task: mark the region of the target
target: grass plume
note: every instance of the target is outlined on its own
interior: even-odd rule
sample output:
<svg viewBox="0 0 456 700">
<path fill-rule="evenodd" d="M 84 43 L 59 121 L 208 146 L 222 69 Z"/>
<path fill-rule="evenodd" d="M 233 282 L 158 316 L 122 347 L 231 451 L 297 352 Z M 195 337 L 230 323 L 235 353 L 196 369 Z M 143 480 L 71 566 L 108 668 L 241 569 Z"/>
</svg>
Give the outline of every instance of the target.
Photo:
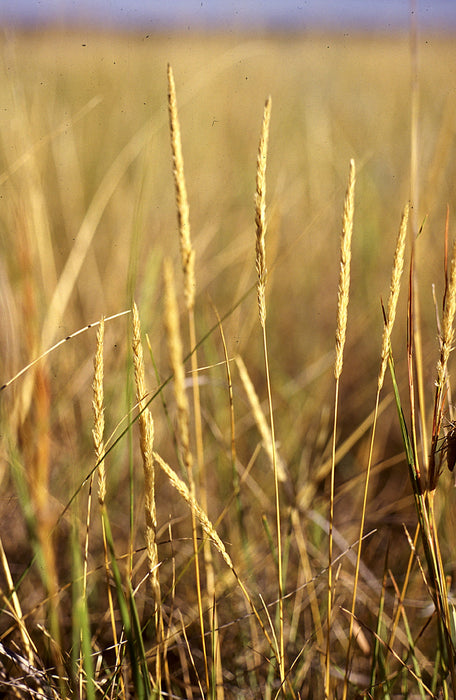
<svg viewBox="0 0 456 700">
<path fill-rule="evenodd" d="M 180 249 L 184 279 L 184 292 L 187 309 L 193 308 L 195 300 L 195 273 L 194 269 L 195 255 L 191 242 L 188 199 L 185 180 L 180 128 L 178 116 L 175 83 L 172 67 L 168 63 L 168 106 L 170 123 L 173 166 L 178 216 Z"/>
<path fill-rule="evenodd" d="M 285 664 L 284 619 L 283 588 L 284 584 L 283 576 L 282 529 L 279 486 L 279 470 L 276 445 L 271 383 L 269 367 L 266 326 L 266 281 L 267 277 L 265 240 L 266 234 L 266 175 L 267 153 L 272 101 L 269 95 L 264 106 L 262 126 L 257 156 L 256 185 L 255 198 L 256 249 L 257 295 L 260 324 L 262 329 L 262 336 L 266 382 L 268 397 L 268 402 L 270 429 L 270 447 L 268 451 L 272 456 L 275 508 L 277 559 L 278 593 L 278 610 L 279 624 L 277 648 L 277 656 L 282 689 L 284 689 L 286 675 Z"/>
<path fill-rule="evenodd" d="M 336 331 L 336 350 L 334 370 L 335 381 L 334 419 L 332 449 L 332 460 L 330 478 L 329 518 L 328 557 L 327 622 L 326 658 L 325 675 L 325 698 L 331 698 L 330 676 L 331 662 L 330 652 L 333 597 L 333 579 L 332 572 L 335 480 L 337 423 L 339 404 L 339 384 L 342 371 L 347 322 L 350 284 L 351 245 L 353 228 L 355 181 L 355 163 L 353 158 L 350 162 L 348 184 L 345 196 L 340 244 L 340 263 Z"/>
<path fill-rule="evenodd" d="M 255 205 L 256 243 L 256 267 L 258 279 L 257 286 L 258 306 L 261 326 L 264 327 L 266 319 L 266 308 L 265 295 L 267 270 L 266 263 L 266 250 L 265 246 L 266 228 L 266 175 L 267 153 L 269 134 L 269 128 L 271 113 L 271 97 L 269 97 L 265 103 L 262 127 L 257 157 Z"/>
</svg>

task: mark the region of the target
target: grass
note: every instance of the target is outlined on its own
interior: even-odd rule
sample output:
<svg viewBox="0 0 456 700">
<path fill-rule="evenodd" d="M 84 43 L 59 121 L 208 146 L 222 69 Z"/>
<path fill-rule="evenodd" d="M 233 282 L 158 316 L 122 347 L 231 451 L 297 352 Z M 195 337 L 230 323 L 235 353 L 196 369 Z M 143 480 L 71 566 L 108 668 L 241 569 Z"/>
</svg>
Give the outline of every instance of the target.
<svg viewBox="0 0 456 700">
<path fill-rule="evenodd" d="M 454 43 L 451 37 L 419 37 L 416 83 L 406 36 L 172 36 L 99 35 L 76 32 L 4 36 L 1 129 L 0 313 L 2 530 L 0 534 L 0 685 L 5 697 L 217 698 L 454 697 L 454 611 L 450 587 L 455 565 L 454 477 L 445 466 L 454 459 L 452 379 L 456 265 L 451 243 L 455 202 Z"/>
</svg>

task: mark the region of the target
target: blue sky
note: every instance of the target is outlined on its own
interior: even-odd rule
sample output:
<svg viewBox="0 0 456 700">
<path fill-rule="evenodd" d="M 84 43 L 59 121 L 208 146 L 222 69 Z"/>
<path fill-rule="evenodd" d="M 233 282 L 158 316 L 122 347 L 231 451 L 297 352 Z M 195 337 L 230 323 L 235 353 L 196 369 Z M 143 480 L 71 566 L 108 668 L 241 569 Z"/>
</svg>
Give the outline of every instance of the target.
<svg viewBox="0 0 456 700">
<path fill-rule="evenodd" d="M 64 25 L 79 22 L 89 22 L 107 26 L 124 25 L 152 28 L 180 25 L 191 28 L 212 27 L 216 25 L 226 28 L 232 28 L 255 25 L 263 28 L 325 25 L 340 28 L 355 26 L 374 27 L 385 30 L 407 26 L 412 6 L 412 0 L 0 0 L 0 21 L 5 22 L 23 22 L 34 25 L 53 21 Z M 415 0 L 420 26 L 451 27 L 456 28 L 456 0 Z"/>
</svg>

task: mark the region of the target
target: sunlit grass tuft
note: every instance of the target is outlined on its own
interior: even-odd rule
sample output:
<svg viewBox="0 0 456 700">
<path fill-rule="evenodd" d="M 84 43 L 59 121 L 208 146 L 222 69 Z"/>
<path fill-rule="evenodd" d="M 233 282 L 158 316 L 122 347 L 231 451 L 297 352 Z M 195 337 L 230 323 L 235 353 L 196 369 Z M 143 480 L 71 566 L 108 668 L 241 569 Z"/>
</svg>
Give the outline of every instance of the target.
<svg viewBox="0 0 456 700">
<path fill-rule="evenodd" d="M 20 51 L 13 59 L 5 101 L 15 118 L 3 123 L 3 220 L 0 280 L 2 316 L 2 483 L 0 691 L 20 697 L 256 698 L 454 696 L 454 614 L 451 580 L 456 542 L 451 468 L 454 456 L 451 392 L 455 302 L 456 254 L 447 252 L 453 214 L 454 140 L 449 118 L 440 113 L 442 90 L 452 86 L 447 64 L 429 52 L 423 66 L 423 141 L 432 152 L 425 213 L 404 207 L 394 252 L 395 233 L 409 188 L 406 99 L 403 40 L 281 39 L 201 42 L 197 54 L 186 54 L 184 38 L 170 48 L 155 37 L 154 59 L 163 69 L 158 81 L 144 80 L 150 50 L 136 41 L 134 65 L 119 82 L 114 62 L 125 56 L 125 39 L 95 39 L 91 56 L 79 52 L 80 62 L 97 81 L 97 94 L 72 66 L 75 59 L 54 35 L 51 40 L 60 58 L 67 56 L 64 76 L 43 98 Z M 407 245 L 412 215 L 424 220 L 419 236 Z M 50 50 L 37 43 L 37 65 L 49 66 Z M 455 49 L 430 41 L 437 57 Z M 98 479 L 98 506 L 92 513 L 92 485 Z M 414 159 L 414 191 L 419 183 L 419 163 Z M 410 275 L 399 296 L 404 268 Z"/>
</svg>

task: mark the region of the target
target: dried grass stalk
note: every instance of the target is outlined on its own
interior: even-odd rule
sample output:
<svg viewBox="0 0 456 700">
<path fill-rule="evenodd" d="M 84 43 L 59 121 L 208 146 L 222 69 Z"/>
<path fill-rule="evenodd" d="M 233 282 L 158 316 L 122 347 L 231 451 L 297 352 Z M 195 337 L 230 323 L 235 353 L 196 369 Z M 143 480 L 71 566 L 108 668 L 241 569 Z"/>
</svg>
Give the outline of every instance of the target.
<svg viewBox="0 0 456 700">
<path fill-rule="evenodd" d="M 169 350 L 171 367 L 174 377 L 174 391 L 177 407 L 177 426 L 182 454 L 186 468 L 192 493 L 194 492 L 193 479 L 193 458 L 190 450 L 189 429 L 189 409 L 187 397 L 185 390 L 185 375 L 183 363 L 183 355 L 182 344 L 179 326 L 179 317 L 175 293 L 174 274 L 170 259 L 164 260 L 165 308 L 165 326 Z"/>
<path fill-rule="evenodd" d="M 182 497 L 190 507 L 192 513 L 200 523 L 204 532 L 214 544 L 224 560 L 231 570 L 235 570 L 232 561 L 222 541 L 218 535 L 213 525 L 204 511 L 200 506 L 191 492 L 185 483 L 167 463 L 155 451 L 153 454 L 154 458 L 167 476 L 171 484 Z"/>
<path fill-rule="evenodd" d="M 172 68 L 168 63 L 168 101 L 171 141 L 173 160 L 173 170 L 175 185 L 181 255 L 184 278 L 184 291 L 187 310 L 194 308 L 195 292 L 195 281 L 194 264 L 195 254 L 191 243 L 188 200 L 184 173 L 184 169 L 179 121 L 178 116 L 175 85 Z"/>
<path fill-rule="evenodd" d="M 153 452 L 154 426 L 151 413 L 146 404 L 147 393 L 145 383 L 145 375 L 140 323 L 138 309 L 134 302 L 132 311 L 133 331 L 132 345 L 136 393 L 136 397 L 140 413 L 139 417 L 140 445 L 143 462 L 145 489 L 146 543 L 150 577 L 153 589 L 157 592 L 158 586 L 157 574 L 158 570 L 158 555 L 156 541 L 156 529 L 157 525 L 155 495 L 155 478 Z"/>
<path fill-rule="evenodd" d="M 104 444 L 104 391 L 103 387 L 104 375 L 103 346 L 104 348 L 104 318 L 101 318 L 97 333 L 97 340 L 96 351 L 94 361 L 93 400 L 94 426 L 92 431 L 94 443 L 96 463 L 98 464 L 98 500 L 101 506 L 104 504 L 106 495 L 106 478 L 104 460 L 105 447 Z"/>
<path fill-rule="evenodd" d="M 405 246 L 409 212 L 409 205 L 407 204 L 404 209 L 402 217 L 396 245 L 390 288 L 386 321 L 383 332 L 381 358 L 381 366 L 378 378 L 378 391 L 380 391 L 383 385 L 388 359 L 391 335 L 395 320 L 397 305 L 404 262 Z"/>
<path fill-rule="evenodd" d="M 271 432 L 261 407 L 259 399 L 249 375 L 246 367 L 241 357 L 239 355 L 235 358 L 241 380 L 247 395 L 254 418 L 263 441 L 263 445 L 273 467 L 273 458 Z M 286 482 L 287 478 L 285 465 L 279 454 L 276 455 L 277 467 L 277 474 L 279 481 Z"/>
<path fill-rule="evenodd" d="M 197 502 L 195 497 L 190 491 L 185 482 L 181 480 L 174 470 L 162 459 L 158 453 L 154 452 L 153 455 L 155 460 L 159 465 L 167 476 L 171 484 L 182 497 L 190 507 L 192 513 L 192 517 L 198 520 L 205 534 L 214 545 L 221 555 L 223 559 L 234 575 L 236 580 L 251 608 L 253 613 L 261 628 L 270 647 L 278 658 L 276 651 L 276 645 L 272 641 L 255 606 L 253 601 L 245 586 L 235 570 L 233 563 L 223 543 L 206 513 Z"/>
<path fill-rule="evenodd" d="M 342 371 L 343 363 L 343 354 L 346 336 L 347 316 L 349 296 L 350 278 L 351 246 L 352 233 L 353 229 L 354 205 L 355 177 L 355 162 L 351 158 L 349 173 L 349 180 L 344 203 L 343 221 L 341 238 L 340 255 L 340 272 L 338 294 L 336 341 L 335 378 L 339 379 Z"/>
<path fill-rule="evenodd" d="M 333 595 L 333 576 L 332 569 L 333 547 L 334 504 L 335 482 L 336 450 L 337 418 L 338 412 L 339 382 L 343 364 L 343 356 L 346 334 L 350 281 L 351 245 L 353 226 L 355 178 L 355 164 L 352 158 L 350 163 L 348 184 L 344 202 L 342 229 L 340 245 L 340 269 L 338 295 L 336 335 L 336 351 L 334 371 L 335 377 L 334 425 L 333 427 L 330 484 L 329 515 L 328 562 L 327 615 L 326 655 L 325 668 L 325 698 L 330 698 L 331 657 L 330 653 Z"/>
<path fill-rule="evenodd" d="M 189 493 L 195 502 L 195 484 L 193 472 L 193 456 L 190 448 L 189 429 L 189 409 L 187 397 L 185 391 L 185 374 L 184 370 L 182 344 L 179 325 L 179 318 L 175 292 L 174 277 L 172 265 L 169 259 L 164 260 L 165 306 L 165 317 L 164 321 L 166 332 L 170 358 L 174 379 L 174 392 L 177 408 L 177 429 L 181 452 L 187 475 L 189 486 Z M 207 685 L 209 686 L 209 672 L 205 633 L 202 593 L 198 551 L 197 514 L 192 507 L 192 541 L 193 547 L 199 620 Z M 189 314 L 193 313 L 191 308 Z"/>
<path fill-rule="evenodd" d="M 269 96 L 265 104 L 261 134 L 257 158 L 255 205 L 256 243 L 256 268 L 258 276 L 257 291 L 260 321 L 264 328 L 266 317 L 265 288 L 267 275 L 265 245 L 266 225 L 266 218 L 265 214 L 266 208 L 265 198 L 266 194 L 266 174 L 267 152 L 269 133 L 269 129 L 271 110 L 271 97 Z"/>
<path fill-rule="evenodd" d="M 409 205 L 405 206 L 402 217 L 396 245 L 391 280 L 386 319 L 383 332 L 381 358 L 381 365 L 378 378 L 376 401 L 370 441 L 368 461 L 364 486 L 356 564 L 353 584 L 349 634 L 346 657 L 346 670 L 344 680 L 343 700 L 347 697 L 350 663 L 350 655 L 353 636 L 360 645 L 363 639 L 357 626 L 355 615 L 359 576 L 361 565 L 361 556 L 369 486 L 373 455 L 373 451 L 379 406 L 379 398 L 383 383 L 389 355 L 391 334 L 394 324 L 400 288 L 400 283 L 403 270 L 406 236 L 409 212 Z"/>
<path fill-rule="evenodd" d="M 12 617 L 15 621 L 20 632 L 21 637 L 27 656 L 29 662 L 33 663 L 36 650 L 34 643 L 28 632 L 25 621 L 16 587 L 13 581 L 9 564 L 3 545 L 2 539 L 0 535 L 0 561 L 7 587 L 7 598 L 5 595 L 4 603 L 7 602 L 7 607 Z M 2 591 L 2 597 L 4 595 Z"/>
<path fill-rule="evenodd" d="M 450 272 L 442 325 L 441 343 L 440 356 L 437 365 L 437 382 L 439 386 L 443 387 L 446 377 L 447 366 L 450 353 L 453 349 L 454 331 L 454 320 L 456 309 L 456 239 L 453 244 L 452 257 L 450 265 Z"/>
</svg>

